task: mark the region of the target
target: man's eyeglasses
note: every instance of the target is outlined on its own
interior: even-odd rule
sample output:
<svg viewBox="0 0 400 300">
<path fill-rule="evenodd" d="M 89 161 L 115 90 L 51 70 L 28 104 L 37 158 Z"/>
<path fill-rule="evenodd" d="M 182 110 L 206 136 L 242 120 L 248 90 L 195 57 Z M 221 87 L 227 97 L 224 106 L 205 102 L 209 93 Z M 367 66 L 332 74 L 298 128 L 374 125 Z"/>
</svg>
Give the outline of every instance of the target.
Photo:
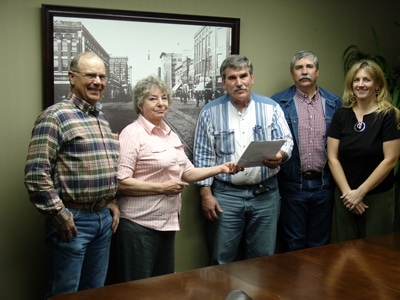
<svg viewBox="0 0 400 300">
<path fill-rule="evenodd" d="M 98 76 L 101 82 L 106 82 L 107 80 L 107 76 L 104 74 L 91 73 L 87 73 L 76 71 L 72 71 L 73 73 L 77 73 L 81 74 L 89 80 L 92 81 L 94 81 Z"/>
</svg>

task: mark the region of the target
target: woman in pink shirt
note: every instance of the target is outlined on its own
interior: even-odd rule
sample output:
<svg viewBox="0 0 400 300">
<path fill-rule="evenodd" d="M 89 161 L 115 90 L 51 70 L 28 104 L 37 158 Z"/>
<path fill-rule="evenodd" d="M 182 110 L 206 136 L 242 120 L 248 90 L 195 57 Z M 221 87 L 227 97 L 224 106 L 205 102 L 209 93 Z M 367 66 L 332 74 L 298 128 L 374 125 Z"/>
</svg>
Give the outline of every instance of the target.
<svg viewBox="0 0 400 300">
<path fill-rule="evenodd" d="M 198 181 L 222 173 L 236 173 L 242 169 L 232 162 L 208 168 L 195 168 L 184 152 L 184 146 L 176 133 L 171 130 L 164 120 L 172 99 L 171 92 L 168 86 L 157 78 L 150 76 L 137 83 L 134 89 L 134 107 L 139 116 L 136 121 L 124 128 L 120 135 L 120 154 L 118 170 L 119 193 L 118 202 L 120 209 L 120 222 L 115 241 L 118 281 L 123 282 L 166 274 L 174 273 L 174 253 L 175 233 L 179 228 L 179 218 L 181 206 L 181 191 L 191 182 Z"/>
</svg>

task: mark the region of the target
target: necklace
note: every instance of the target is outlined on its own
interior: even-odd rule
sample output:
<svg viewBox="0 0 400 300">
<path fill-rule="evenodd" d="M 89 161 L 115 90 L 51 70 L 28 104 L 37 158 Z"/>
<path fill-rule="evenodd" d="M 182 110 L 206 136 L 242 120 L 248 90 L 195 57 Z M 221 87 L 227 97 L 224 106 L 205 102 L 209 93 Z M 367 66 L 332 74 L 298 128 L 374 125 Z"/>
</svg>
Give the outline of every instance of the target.
<svg viewBox="0 0 400 300">
<path fill-rule="evenodd" d="M 358 122 L 356 122 L 354 126 L 354 130 L 357 132 L 361 132 L 365 130 L 366 126 L 366 124 L 362 121 Z"/>
<path fill-rule="evenodd" d="M 353 111 L 356 117 L 357 118 L 357 122 L 354 124 L 354 130 L 359 133 L 364 131 L 366 129 L 366 125 L 364 121 L 363 122 L 364 116 L 365 116 L 370 114 L 376 110 L 377 109 L 377 105 L 375 103 L 371 103 L 371 105 L 366 106 L 368 107 L 360 108 L 353 108 Z M 358 121 L 360 118 L 361 120 L 362 121 Z M 358 116 L 361 115 L 361 117 Z M 358 111 L 358 115 L 357 113 Z"/>
</svg>

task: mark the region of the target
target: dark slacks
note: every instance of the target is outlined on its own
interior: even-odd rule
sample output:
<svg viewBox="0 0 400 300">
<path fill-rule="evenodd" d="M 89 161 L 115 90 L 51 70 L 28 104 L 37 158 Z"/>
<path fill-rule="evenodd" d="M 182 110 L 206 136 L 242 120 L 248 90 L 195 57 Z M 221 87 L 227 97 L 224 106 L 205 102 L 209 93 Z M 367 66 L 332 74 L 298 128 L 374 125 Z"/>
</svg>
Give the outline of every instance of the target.
<svg viewBox="0 0 400 300">
<path fill-rule="evenodd" d="M 144 227 L 126 219 L 121 218 L 115 241 L 116 242 L 115 249 L 116 255 L 115 259 L 119 282 L 124 282 L 156 276 L 173 273 L 175 262 L 174 258 L 175 246 L 175 231 L 158 231 Z"/>
</svg>

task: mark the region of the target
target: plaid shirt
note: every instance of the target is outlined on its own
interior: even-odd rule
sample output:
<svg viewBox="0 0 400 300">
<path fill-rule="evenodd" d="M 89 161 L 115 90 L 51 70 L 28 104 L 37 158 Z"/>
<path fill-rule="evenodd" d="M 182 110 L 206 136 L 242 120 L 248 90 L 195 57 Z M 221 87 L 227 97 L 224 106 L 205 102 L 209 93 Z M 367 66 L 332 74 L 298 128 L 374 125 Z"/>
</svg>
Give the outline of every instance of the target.
<svg viewBox="0 0 400 300">
<path fill-rule="evenodd" d="M 298 112 L 298 136 L 301 167 L 302 172 L 313 170 L 318 172 L 322 172 L 326 162 L 325 142 L 326 130 L 326 123 L 324 110 L 320 93 L 318 89 L 311 99 L 297 88 L 296 93 L 296 97 Z"/>
<path fill-rule="evenodd" d="M 74 95 L 70 95 L 68 99 L 54 105 L 45 110 L 38 116 L 33 129 L 25 167 L 25 184 L 30 196 L 31 201 L 39 211 L 46 215 L 55 216 L 57 221 L 62 222 L 68 220 L 70 214 L 62 202 L 67 201 L 79 203 L 91 203 L 106 198 L 114 198 L 117 190 L 117 181 L 116 177 L 119 146 L 117 135 L 112 133 L 108 122 L 102 112 Z"/>
</svg>

